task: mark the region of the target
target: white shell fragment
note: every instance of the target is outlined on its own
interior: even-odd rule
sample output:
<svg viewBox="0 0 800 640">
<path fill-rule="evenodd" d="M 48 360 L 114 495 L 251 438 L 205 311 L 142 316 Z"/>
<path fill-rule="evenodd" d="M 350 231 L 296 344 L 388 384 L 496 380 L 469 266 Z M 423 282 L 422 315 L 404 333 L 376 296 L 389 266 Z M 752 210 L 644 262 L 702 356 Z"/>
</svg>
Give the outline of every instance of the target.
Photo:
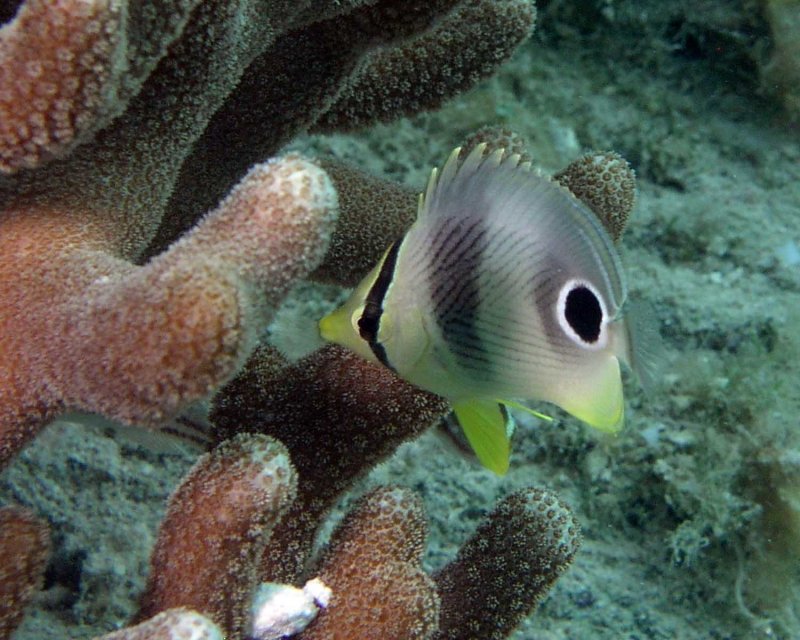
<svg viewBox="0 0 800 640">
<path fill-rule="evenodd" d="M 304 630 L 316 616 L 320 608 L 326 608 L 333 592 L 318 578 L 314 578 L 306 583 L 302 589 L 287 584 L 271 583 L 262 583 L 256 591 L 251 609 L 252 615 L 252 630 L 251 637 L 255 640 L 277 640 L 292 636 Z"/>
</svg>

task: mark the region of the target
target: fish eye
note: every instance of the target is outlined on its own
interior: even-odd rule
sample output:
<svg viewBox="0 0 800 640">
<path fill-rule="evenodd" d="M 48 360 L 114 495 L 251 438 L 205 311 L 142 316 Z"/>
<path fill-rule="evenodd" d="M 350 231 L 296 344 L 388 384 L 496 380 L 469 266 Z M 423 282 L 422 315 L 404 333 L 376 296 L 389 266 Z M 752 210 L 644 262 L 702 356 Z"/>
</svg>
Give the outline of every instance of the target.
<svg viewBox="0 0 800 640">
<path fill-rule="evenodd" d="M 377 318 L 374 314 L 366 313 L 366 306 L 361 306 L 351 315 L 351 321 L 356 332 L 364 340 L 368 342 L 374 338 L 377 332 Z"/>
<path fill-rule="evenodd" d="M 580 346 L 592 350 L 600 350 L 607 344 L 607 333 L 605 329 L 607 318 L 607 311 L 602 297 L 593 285 L 586 281 L 571 279 L 563 286 L 559 294 L 557 305 L 558 323 L 571 340 Z"/>
</svg>

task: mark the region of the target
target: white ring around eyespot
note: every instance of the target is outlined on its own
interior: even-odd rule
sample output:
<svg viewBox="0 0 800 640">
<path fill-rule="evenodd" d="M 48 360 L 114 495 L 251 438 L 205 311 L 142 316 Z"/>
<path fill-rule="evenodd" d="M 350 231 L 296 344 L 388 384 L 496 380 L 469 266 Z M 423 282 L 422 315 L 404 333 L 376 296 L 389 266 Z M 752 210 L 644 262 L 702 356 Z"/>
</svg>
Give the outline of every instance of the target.
<svg viewBox="0 0 800 640">
<path fill-rule="evenodd" d="M 608 344 L 608 333 L 607 326 L 609 317 L 605 301 L 594 285 L 587 281 L 573 278 L 569 280 L 564 284 L 559 292 L 556 309 L 556 318 L 564 333 L 576 344 L 582 348 L 592 351 L 602 351 Z M 602 317 L 600 325 L 600 333 L 597 340 L 593 343 L 588 343 L 581 338 L 568 323 L 565 316 L 567 295 L 574 289 L 581 287 L 586 288 L 594 294 L 600 306 Z"/>
</svg>

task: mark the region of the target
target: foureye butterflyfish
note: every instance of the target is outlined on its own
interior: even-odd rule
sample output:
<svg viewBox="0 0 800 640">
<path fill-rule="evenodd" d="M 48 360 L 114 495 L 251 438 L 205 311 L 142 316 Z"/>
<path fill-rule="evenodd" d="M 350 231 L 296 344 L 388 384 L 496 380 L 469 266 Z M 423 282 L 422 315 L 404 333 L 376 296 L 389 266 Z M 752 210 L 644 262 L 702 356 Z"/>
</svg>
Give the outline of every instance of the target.
<svg viewBox="0 0 800 640">
<path fill-rule="evenodd" d="M 500 475 L 508 471 L 510 418 L 505 406 L 519 407 L 518 400 L 548 401 L 599 430 L 616 433 L 622 426 L 625 411 L 619 361 L 634 362 L 631 333 L 623 310 L 627 293 L 623 268 L 614 243 L 598 217 L 569 191 L 501 149 L 487 155 L 485 145 L 479 145 L 464 158 L 456 148 L 439 174 L 435 169 L 420 200 L 417 219 L 402 238 L 395 241 L 342 307 L 320 320 L 320 331 L 324 339 L 346 346 L 366 358 L 383 364 L 416 386 L 447 398 L 480 462 Z"/>
</svg>

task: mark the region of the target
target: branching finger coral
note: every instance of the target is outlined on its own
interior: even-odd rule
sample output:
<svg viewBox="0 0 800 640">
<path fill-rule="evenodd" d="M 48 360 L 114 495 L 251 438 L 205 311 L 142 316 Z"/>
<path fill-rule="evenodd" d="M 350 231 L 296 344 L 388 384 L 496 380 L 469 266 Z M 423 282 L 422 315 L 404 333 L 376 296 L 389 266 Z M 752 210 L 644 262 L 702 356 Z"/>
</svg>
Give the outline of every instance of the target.
<svg viewBox="0 0 800 640">
<path fill-rule="evenodd" d="M 294 582 L 301 574 L 318 526 L 336 499 L 355 482 L 403 442 L 417 437 L 449 409 L 445 401 L 399 380 L 389 369 L 371 364 L 345 349 L 329 345 L 293 365 L 285 365 L 274 350 L 259 348 L 241 374 L 218 394 L 212 416 L 219 439 L 225 439 L 242 430 L 264 433 L 281 441 L 288 449 L 298 474 L 298 496 L 289 513 L 276 528 L 273 537 L 282 541 L 279 550 L 264 557 L 263 573 L 280 582 Z"/>
<path fill-rule="evenodd" d="M 32 212 L 5 219 L 0 240 L 0 295 L 3 301 L 0 378 L 0 459 L 6 462 L 43 422 L 65 408 L 92 411 L 130 423 L 156 425 L 192 400 L 206 396 L 237 371 L 256 342 L 259 325 L 268 320 L 292 282 L 312 269 L 324 253 L 325 237 L 334 219 L 336 196 L 324 172 L 297 156 L 290 156 L 254 168 L 222 204 L 170 250 L 140 268 L 111 254 L 100 230 L 58 216 L 50 217 Z"/>
<path fill-rule="evenodd" d="M 107 640 L 187 638 L 243 640 L 250 632 L 250 601 L 259 582 L 298 584 L 318 573 L 333 590 L 331 601 L 305 633 L 307 638 L 411 638 L 505 636 L 539 600 L 570 561 L 579 536 L 569 513 L 549 494 L 533 491 L 506 499 L 449 566 L 432 578 L 419 567 L 426 526 L 418 499 L 405 489 L 385 488 L 371 492 L 356 505 L 320 558 L 311 557 L 315 534 L 336 499 L 401 443 L 415 437 L 449 410 L 444 401 L 337 347 L 326 347 L 291 365 L 258 338 L 293 282 L 309 275 L 342 285 L 352 284 L 414 217 L 412 192 L 329 161 L 320 166 L 293 153 L 272 157 L 301 131 L 339 131 L 435 107 L 492 71 L 531 32 L 536 14 L 531 0 L 437 0 L 427 3 L 362 0 L 328 2 L 107 0 L 46 2 L 26 0 L 0 33 L 0 288 L 0 465 L 8 461 L 51 419 L 68 409 L 95 412 L 123 422 L 157 427 L 195 401 L 213 396 L 214 450 L 201 458 L 173 495 L 160 532 L 136 626 L 106 636 Z M 460 595 L 487 614 L 481 623 L 453 612 Z M 8 624 L 18 622 L 23 595 L 12 595 Z M 21 590 L 30 592 L 38 579 L 44 550 L 35 568 Z M 24 559 L 24 552 L 4 549 L 2 559 Z M 477 594 L 475 575 L 492 587 Z"/>
<path fill-rule="evenodd" d="M 444 0 L 428 3 L 366 2 L 285 3 L 256 0 L 181 2 L 108 0 L 47 2 L 26 0 L 0 31 L 0 264 L 0 462 L 4 464 L 50 420 L 67 409 L 95 412 L 123 422 L 155 426 L 216 390 L 238 371 L 290 282 L 312 270 L 324 254 L 336 201 L 322 172 L 293 155 L 253 169 L 299 133 L 312 128 L 341 129 L 434 107 L 493 70 L 531 31 L 536 13 L 531 1 L 475 2 Z M 491 47 L 478 35 L 492 32 Z M 397 80 L 415 78 L 413 87 Z M 463 42 L 456 50 L 445 43 Z"/>
<path fill-rule="evenodd" d="M 198 461 L 173 495 L 152 558 L 153 572 L 144 593 L 138 619 L 144 619 L 170 608 L 181 606 L 193 608 L 207 615 L 229 633 L 239 637 L 245 633 L 251 598 L 258 580 L 257 570 L 258 562 L 281 515 L 292 501 L 296 490 L 296 478 L 286 450 L 276 441 L 258 435 L 243 435 L 225 443 Z"/>
<path fill-rule="evenodd" d="M 424 550 L 427 527 L 421 502 L 412 492 L 398 488 L 385 487 L 374 490 L 362 498 L 337 529 L 319 566 L 319 576 L 333 590 L 333 597 L 327 608 L 300 637 L 304 640 L 343 640 L 368 637 L 379 629 L 384 640 L 413 640 L 430 638 L 438 627 L 439 613 L 439 599 L 434 582 L 421 569 L 421 558 Z"/>
<path fill-rule="evenodd" d="M 499 640 L 506 637 L 537 605 L 553 584 L 572 562 L 580 542 L 580 527 L 568 508 L 553 495 L 539 489 L 529 489 L 512 493 L 500 503 L 459 552 L 458 558 L 434 576 L 442 602 L 440 631 L 436 638 L 454 640 L 472 638 Z M 487 554 L 487 549 L 503 549 L 499 557 Z"/>
<path fill-rule="evenodd" d="M 292 557 L 303 575 L 319 578 L 332 593 L 329 601 L 299 638 L 364 640 L 377 637 L 400 640 L 441 638 L 504 638 L 540 600 L 571 561 L 579 542 L 579 531 L 569 510 L 544 490 L 533 489 L 512 494 L 497 507 L 452 562 L 431 579 L 420 567 L 427 527 L 420 499 L 408 489 L 381 487 L 366 493 L 346 516 L 317 560 L 306 547 L 298 558 L 284 548 L 295 543 L 274 526 L 279 520 L 284 531 L 292 530 L 300 509 L 284 507 L 292 500 L 295 477 L 284 447 L 272 438 L 249 434 L 236 436 L 200 460 L 173 495 L 152 559 L 150 580 L 138 618 L 155 617 L 103 640 L 131 640 L 154 627 L 153 638 L 170 638 L 166 629 L 190 629 L 199 638 L 216 637 L 210 619 L 221 626 L 229 640 L 243 640 L 250 632 L 249 604 L 259 582 L 283 582 L 286 571 L 277 565 L 278 559 Z M 320 475 L 333 472 L 329 461 L 322 459 Z M 203 618 L 181 611 L 181 607 L 195 609 Z"/>
</svg>

